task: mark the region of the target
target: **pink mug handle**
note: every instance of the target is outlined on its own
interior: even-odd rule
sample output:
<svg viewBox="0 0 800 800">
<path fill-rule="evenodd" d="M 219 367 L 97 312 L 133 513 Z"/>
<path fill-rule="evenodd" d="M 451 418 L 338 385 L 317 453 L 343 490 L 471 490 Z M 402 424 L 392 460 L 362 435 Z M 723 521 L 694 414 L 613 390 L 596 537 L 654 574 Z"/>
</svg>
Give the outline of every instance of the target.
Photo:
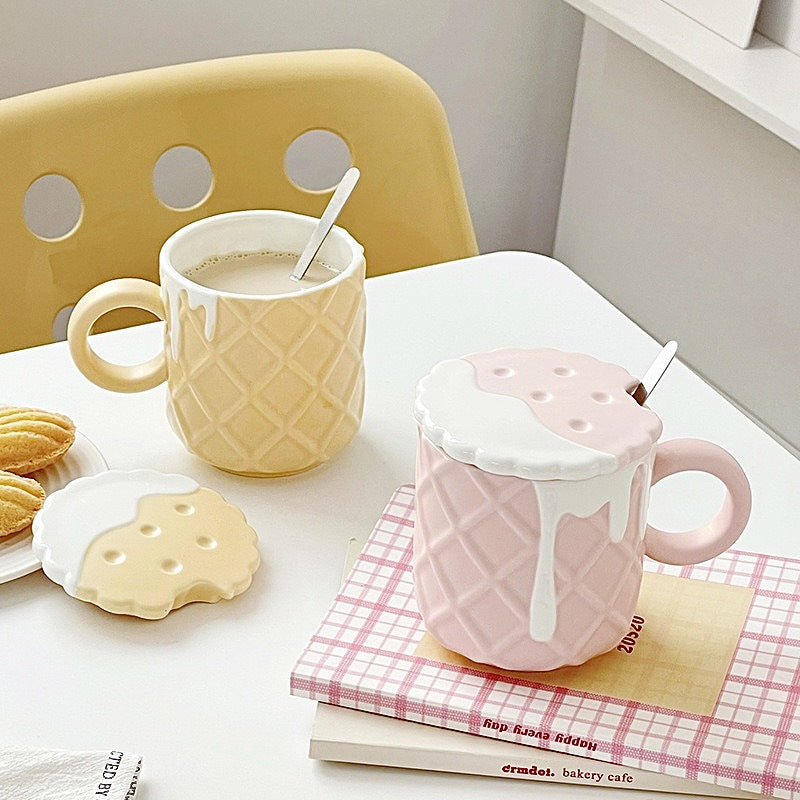
<svg viewBox="0 0 800 800">
<path fill-rule="evenodd" d="M 695 564 L 714 557 L 728 549 L 740 536 L 749 518 L 752 502 L 750 485 L 740 465 L 726 450 L 710 442 L 696 439 L 678 439 L 659 444 L 653 467 L 652 485 L 673 474 L 684 471 L 700 471 L 709 473 L 723 482 L 726 492 L 722 508 L 709 522 L 698 528 L 680 533 L 668 533 L 648 525 L 645 534 L 645 551 L 650 558 L 669 564 L 680 565 Z"/>
</svg>

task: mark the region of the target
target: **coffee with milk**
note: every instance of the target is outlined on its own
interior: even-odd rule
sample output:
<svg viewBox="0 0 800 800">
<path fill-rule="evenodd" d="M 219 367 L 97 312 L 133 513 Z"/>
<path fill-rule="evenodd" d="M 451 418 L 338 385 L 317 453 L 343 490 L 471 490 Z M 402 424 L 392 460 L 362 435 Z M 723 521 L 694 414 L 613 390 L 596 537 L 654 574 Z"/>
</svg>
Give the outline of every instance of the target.
<svg viewBox="0 0 800 800">
<path fill-rule="evenodd" d="M 211 256 L 185 271 L 185 276 L 197 284 L 219 291 L 250 295 L 279 295 L 302 291 L 323 283 L 340 274 L 339 270 L 319 260 L 313 260 L 301 282 L 291 280 L 290 276 L 299 258 L 298 254 L 282 252 L 259 251 L 255 252 L 238 252 Z"/>
</svg>

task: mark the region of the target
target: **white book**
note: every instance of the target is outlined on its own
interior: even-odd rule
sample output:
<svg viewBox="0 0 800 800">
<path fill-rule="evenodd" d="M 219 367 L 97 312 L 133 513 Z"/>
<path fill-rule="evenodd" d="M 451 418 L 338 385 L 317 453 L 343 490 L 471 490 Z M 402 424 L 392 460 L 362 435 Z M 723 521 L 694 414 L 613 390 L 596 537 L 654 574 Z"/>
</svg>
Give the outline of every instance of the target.
<svg viewBox="0 0 800 800">
<path fill-rule="evenodd" d="M 454 731 L 318 702 L 312 730 L 309 757 L 322 760 L 428 770 L 561 783 L 590 785 L 733 798 L 758 798 L 762 796 L 717 785 L 565 754 Z"/>
<path fill-rule="evenodd" d="M 756 794 L 660 773 L 507 742 L 318 702 L 312 728 L 309 756 L 315 759 L 342 762 L 561 783 L 590 785 L 730 798 L 763 798 Z M 347 576 L 364 545 L 363 539 L 351 538 L 348 543 L 343 579 Z"/>
</svg>

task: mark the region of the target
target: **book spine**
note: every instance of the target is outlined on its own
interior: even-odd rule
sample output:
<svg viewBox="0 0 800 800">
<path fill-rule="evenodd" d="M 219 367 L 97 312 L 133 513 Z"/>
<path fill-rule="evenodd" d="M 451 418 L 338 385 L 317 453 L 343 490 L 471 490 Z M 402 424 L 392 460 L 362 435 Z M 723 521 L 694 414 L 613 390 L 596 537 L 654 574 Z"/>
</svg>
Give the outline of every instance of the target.
<svg viewBox="0 0 800 800">
<path fill-rule="evenodd" d="M 418 749 L 311 738 L 309 757 L 320 760 L 457 773 L 522 780 L 667 792 L 704 796 L 739 798 L 760 798 L 756 794 L 640 769 L 619 766 L 548 751 L 533 752 L 530 759 L 499 757 L 494 755 L 458 752 L 436 749 Z"/>
</svg>

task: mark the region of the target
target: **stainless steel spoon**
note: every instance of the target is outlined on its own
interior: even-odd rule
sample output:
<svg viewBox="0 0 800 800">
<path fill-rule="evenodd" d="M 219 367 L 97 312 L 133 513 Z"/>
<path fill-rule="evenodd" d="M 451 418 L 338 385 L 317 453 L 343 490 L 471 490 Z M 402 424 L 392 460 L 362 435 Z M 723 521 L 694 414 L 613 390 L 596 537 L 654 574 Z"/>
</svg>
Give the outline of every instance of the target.
<svg viewBox="0 0 800 800">
<path fill-rule="evenodd" d="M 332 196 L 299 259 L 290 277 L 295 281 L 301 280 L 305 275 L 310 265 L 330 231 L 358 181 L 360 176 L 360 171 L 352 166 L 343 176 Z"/>
<path fill-rule="evenodd" d="M 637 386 L 630 392 L 635 400 L 642 406 L 652 392 L 669 366 L 677 351 L 677 342 L 673 340 L 666 343 Z"/>
</svg>

